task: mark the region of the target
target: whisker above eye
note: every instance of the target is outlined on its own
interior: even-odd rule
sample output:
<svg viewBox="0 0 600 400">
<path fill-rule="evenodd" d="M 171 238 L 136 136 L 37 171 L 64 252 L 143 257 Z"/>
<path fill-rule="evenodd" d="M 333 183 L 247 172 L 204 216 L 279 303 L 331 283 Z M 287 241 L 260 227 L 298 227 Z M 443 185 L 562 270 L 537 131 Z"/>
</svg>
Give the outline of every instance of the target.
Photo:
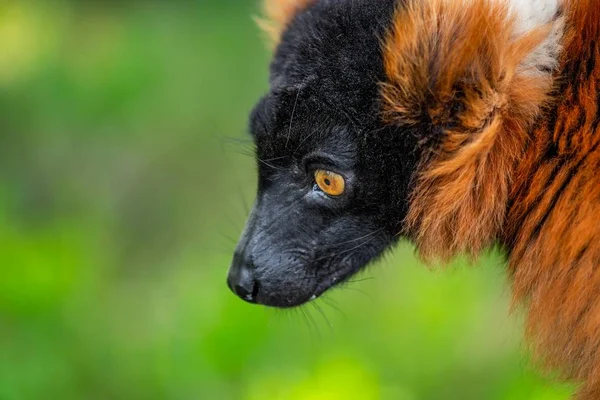
<svg viewBox="0 0 600 400">
<path fill-rule="evenodd" d="M 290 121 L 285 147 L 287 150 L 287 148 L 291 135 L 293 121 L 295 114 L 296 108 L 301 90 L 302 89 L 298 89 L 291 116 Z"/>
<path fill-rule="evenodd" d="M 313 136 L 316 132 L 316 130 L 313 130 L 313 131 L 304 137 L 300 142 L 298 146 L 294 149 L 293 153 L 295 154 L 309 138 Z"/>
<path fill-rule="evenodd" d="M 268 162 L 257 157 L 257 161 L 270 168 L 276 170 L 287 170 L 284 168 L 278 167 L 273 165 Z"/>
<path fill-rule="evenodd" d="M 268 162 L 269 162 L 285 159 L 289 157 L 287 156 L 278 156 L 280 157 L 276 157 L 268 159 L 263 159 L 263 161 Z"/>
</svg>

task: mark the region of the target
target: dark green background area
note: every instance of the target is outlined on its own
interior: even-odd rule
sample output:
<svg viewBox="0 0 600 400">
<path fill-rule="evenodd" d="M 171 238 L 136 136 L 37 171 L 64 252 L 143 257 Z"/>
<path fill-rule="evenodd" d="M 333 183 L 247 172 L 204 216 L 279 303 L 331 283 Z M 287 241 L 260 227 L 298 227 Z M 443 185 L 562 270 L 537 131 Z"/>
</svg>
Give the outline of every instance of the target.
<svg viewBox="0 0 600 400">
<path fill-rule="evenodd" d="M 524 345 L 519 311 L 509 315 L 509 288 L 499 256 L 490 256 L 473 268 L 457 262 L 452 268 L 432 271 L 416 262 L 410 245 L 403 243 L 394 253 L 350 283 L 310 306 L 285 312 L 248 305 L 231 295 L 224 282 L 231 254 L 254 193 L 255 166 L 246 143 L 246 117 L 255 100 L 266 91 L 269 53 L 252 19 L 259 9 L 257 1 L 41 2 L 0 1 L 0 400 L 75 399 L 237 399 L 346 400 L 491 399 L 566 400 L 571 387 L 553 384 L 535 371 Z"/>
</svg>

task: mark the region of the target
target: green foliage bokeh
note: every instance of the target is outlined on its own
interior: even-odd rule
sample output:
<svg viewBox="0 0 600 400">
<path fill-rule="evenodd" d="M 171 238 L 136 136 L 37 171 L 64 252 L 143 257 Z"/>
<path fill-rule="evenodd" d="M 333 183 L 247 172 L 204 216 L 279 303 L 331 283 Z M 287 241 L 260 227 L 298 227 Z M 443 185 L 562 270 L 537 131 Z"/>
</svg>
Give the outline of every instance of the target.
<svg viewBox="0 0 600 400">
<path fill-rule="evenodd" d="M 0 400 L 71 399 L 268 399 L 319 400 L 515 399 L 556 400 L 568 398 L 572 388 L 543 379 L 528 359 L 518 312 L 509 315 L 508 285 L 499 257 L 489 256 L 476 269 L 457 263 L 450 269 L 431 271 L 417 263 L 407 243 L 351 283 L 303 309 L 279 312 L 248 305 L 231 295 L 224 282 L 234 243 L 240 232 L 254 191 L 254 161 L 247 156 L 246 117 L 255 100 L 266 90 L 269 53 L 251 17 L 259 11 L 255 1 L 217 1 L 38 2 L 0 1 L 0 373 Z"/>
</svg>

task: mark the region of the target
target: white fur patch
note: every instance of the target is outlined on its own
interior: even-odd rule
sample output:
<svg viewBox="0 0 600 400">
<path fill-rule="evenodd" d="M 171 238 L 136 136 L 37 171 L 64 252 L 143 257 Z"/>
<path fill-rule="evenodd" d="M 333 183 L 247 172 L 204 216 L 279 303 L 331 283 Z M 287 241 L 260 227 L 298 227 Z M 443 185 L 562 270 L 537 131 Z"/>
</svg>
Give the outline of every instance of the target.
<svg viewBox="0 0 600 400">
<path fill-rule="evenodd" d="M 558 68 L 558 60 L 562 48 L 561 44 L 564 30 L 564 18 L 562 14 L 563 0 L 499 0 L 508 2 L 509 9 L 516 18 L 517 24 L 515 31 L 515 35 L 521 35 L 548 24 L 552 25 L 551 30 L 547 37 L 524 61 L 521 65 L 522 68 L 530 73 L 547 73 Z"/>
<path fill-rule="evenodd" d="M 558 13 L 561 7 L 562 0 L 505 0 L 509 5 L 509 10 L 517 16 L 518 25 L 517 28 L 517 33 L 521 33 L 529 31 L 556 19 Z"/>
</svg>

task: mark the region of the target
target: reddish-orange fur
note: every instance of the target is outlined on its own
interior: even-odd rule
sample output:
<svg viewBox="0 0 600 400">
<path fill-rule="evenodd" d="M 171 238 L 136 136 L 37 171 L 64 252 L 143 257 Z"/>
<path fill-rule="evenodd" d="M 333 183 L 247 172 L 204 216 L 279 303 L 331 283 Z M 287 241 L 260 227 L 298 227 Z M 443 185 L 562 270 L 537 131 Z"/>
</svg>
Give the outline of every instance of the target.
<svg viewBox="0 0 600 400">
<path fill-rule="evenodd" d="M 600 239 L 600 113 L 600 3 L 596 0 L 573 0 L 566 4 L 567 22 L 559 70 L 556 74 L 553 97 L 549 97 L 550 81 L 543 75 L 529 75 L 516 67 L 545 34 L 543 30 L 516 39 L 511 37 L 512 23 L 498 2 L 479 0 L 463 3 L 459 1 L 427 0 L 409 2 L 408 8 L 399 10 L 384 45 L 385 67 L 388 79 L 382 86 L 384 117 L 393 124 L 408 125 L 428 123 L 443 129 L 441 143 L 424 145 L 437 150 L 422 164 L 407 220 L 409 231 L 425 259 L 440 258 L 445 260 L 458 254 L 477 255 L 480 251 L 497 242 L 505 247 L 514 284 L 514 298 L 528 307 L 527 329 L 537 356 L 550 367 L 584 384 L 577 398 L 589 400 L 600 398 Z"/>
<path fill-rule="evenodd" d="M 583 381 L 584 385 L 578 399 L 600 399 L 600 249 L 600 148 L 600 130 L 598 124 L 600 89 L 600 4 L 595 0 L 572 1 L 569 19 L 570 26 L 565 41 L 555 105 L 543 115 L 532 134 L 522 161 L 517 167 L 502 240 L 509 249 L 509 264 L 514 280 L 514 296 L 516 300 L 525 301 L 529 309 L 527 330 L 533 340 L 535 352 L 550 366 L 561 369 L 565 376 Z"/>
<path fill-rule="evenodd" d="M 519 38 L 513 38 L 513 21 L 503 3 L 484 0 L 463 1 L 429 0 L 425 1 L 411 1 L 397 12 L 394 25 L 384 44 L 385 69 L 388 80 L 382 86 L 384 116 L 391 124 L 414 125 L 425 122 L 443 129 L 443 141 L 426 161 L 413 195 L 407 226 L 425 259 L 439 258 L 446 260 L 457 253 L 477 254 L 494 241 L 504 219 L 511 178 L 510 169 L 520 154 L 527 131 L 545 100 L 552 83 L 549 75 L 535 75 L 525 68 L 517 68 L 548 33 L 548 29 L 537 30 Z"/>
</svg>

